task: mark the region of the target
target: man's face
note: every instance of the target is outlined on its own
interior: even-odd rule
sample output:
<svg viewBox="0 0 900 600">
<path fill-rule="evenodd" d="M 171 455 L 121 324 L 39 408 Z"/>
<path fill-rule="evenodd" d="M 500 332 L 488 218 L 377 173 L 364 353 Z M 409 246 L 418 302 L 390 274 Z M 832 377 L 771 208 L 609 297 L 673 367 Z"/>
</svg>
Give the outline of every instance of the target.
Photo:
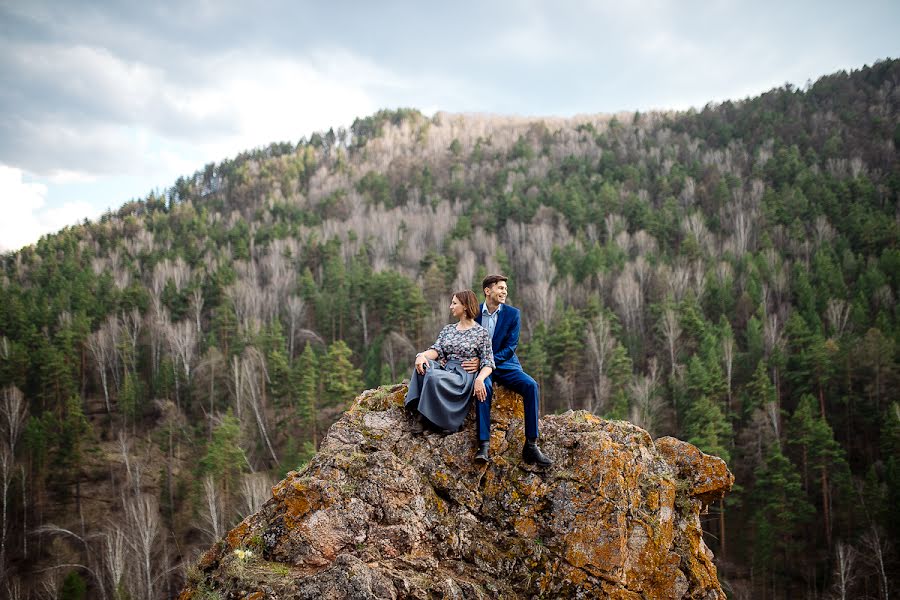
<svg viewBox="0 0 900 600">
<path fill-rule="evenodd" d="M 493 284 L 492 286 L 485 288 L 485 295 L 486 301 L 491 304 L 500 304 L 505 303 L 508 295 L 507 283 L 504 280 Z"/>
</svg>

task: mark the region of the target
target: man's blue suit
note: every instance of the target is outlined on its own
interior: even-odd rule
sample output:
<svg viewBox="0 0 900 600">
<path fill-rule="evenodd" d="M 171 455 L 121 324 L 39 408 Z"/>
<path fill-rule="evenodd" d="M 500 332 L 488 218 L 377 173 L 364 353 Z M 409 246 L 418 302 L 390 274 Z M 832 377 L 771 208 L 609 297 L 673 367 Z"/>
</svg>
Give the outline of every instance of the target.
<svg viewBox="0 0 900 600">
<path fill-rule="evenodd" d="M 515 352 L 518 344 L 521 324 L 520 312 L 517 308 L 504 304 L 497 315 L 497 320 L 492 337 L 492 347 L 496 366 L 491 375 L 485 382 L 487 393 L 485 402 L 477 402 L 478 430 L 479 440 L 484 441 L 490 439 L 490 408 L 493 394 L 492 381 L 500 384 L 521 395 L 524 401 L 525 431 L 527 439 L 538 439 L 539 388 L 534 379 L 524 372 Z M 483 317 L 480 313 L 475 320 L 487 329 L 482 321 Z"/>
</svg>

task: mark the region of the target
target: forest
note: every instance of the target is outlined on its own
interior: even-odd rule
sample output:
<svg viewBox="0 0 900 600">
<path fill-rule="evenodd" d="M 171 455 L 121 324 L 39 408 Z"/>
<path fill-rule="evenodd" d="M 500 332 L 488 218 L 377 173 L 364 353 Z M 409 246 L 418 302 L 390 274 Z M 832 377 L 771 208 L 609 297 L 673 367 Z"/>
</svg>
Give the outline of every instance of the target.
<svg viewBox="0 0 900 600">
<path fill-rule="evenodd" d="M 8 598 L 173 599 L 198 555 L 270 496 L 272 484 L 310 459 L 328 427 L 361 390 L 409 378 L 414 355 L 429 345 L 445 322 L 452 291 L 479 287 L 485 273 L 509 275 L 510 303 L 524 311 L 519 357 L 541 386 L 543 414 L 582 408 L 609 419 L 627 419 L 656 436 L 674 435 L 726 460 L 736 479 L 735 489 L 704 517 L 705 542 L 714 551 L 723 587 L 732 599 L 895 597 L 900 566 L 900 431 L 898 291 L 900 287 L 900 59 L 884 62 L 696 110 L 546 118 L 422 113 L 414 109 L 384 110 L 339 129 L 248 151 L 179 179 L 170 186 L 0 257 L 0 584 Z"/>
</svg>

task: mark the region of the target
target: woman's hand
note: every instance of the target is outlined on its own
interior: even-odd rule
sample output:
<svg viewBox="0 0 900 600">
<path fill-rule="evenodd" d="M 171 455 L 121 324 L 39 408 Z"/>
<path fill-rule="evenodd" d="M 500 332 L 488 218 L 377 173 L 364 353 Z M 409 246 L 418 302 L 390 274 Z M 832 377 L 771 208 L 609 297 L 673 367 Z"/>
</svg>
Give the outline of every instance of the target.
<svg viewBox="0 0 900 600">
<path fill-rule="evenodd" d="M 480 378 L 476 378 L 474 385 L 474 391 L 475 397 L 481 402 L 485 402 L 487 395 L 487 393 L 483 378 L 479 377 Z"/>
<path fill-rule="evenodd" d="M 419 353 L 421 354 L 417 354 L 415 361 L 415 369 L 420 375 L 424 375 L 429 366 L 429 362 L 423 353 Z"/>
</svg>

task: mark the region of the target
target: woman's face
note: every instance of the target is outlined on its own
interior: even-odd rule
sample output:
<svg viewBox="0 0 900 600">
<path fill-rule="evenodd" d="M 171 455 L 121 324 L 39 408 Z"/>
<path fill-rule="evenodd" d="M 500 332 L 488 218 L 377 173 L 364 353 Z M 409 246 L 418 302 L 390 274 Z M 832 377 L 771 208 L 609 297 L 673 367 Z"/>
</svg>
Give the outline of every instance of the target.
<svg viewBox="0 0 900 600">
<path fill-rule="evenodd" d="M 450 307 L 450 312 L 452 316 L 458 320 L 462 319 L 465 315 L 465 308 L 463 304 L 459 301 L 455 295 L 451 298 Z"/>
</svg>

